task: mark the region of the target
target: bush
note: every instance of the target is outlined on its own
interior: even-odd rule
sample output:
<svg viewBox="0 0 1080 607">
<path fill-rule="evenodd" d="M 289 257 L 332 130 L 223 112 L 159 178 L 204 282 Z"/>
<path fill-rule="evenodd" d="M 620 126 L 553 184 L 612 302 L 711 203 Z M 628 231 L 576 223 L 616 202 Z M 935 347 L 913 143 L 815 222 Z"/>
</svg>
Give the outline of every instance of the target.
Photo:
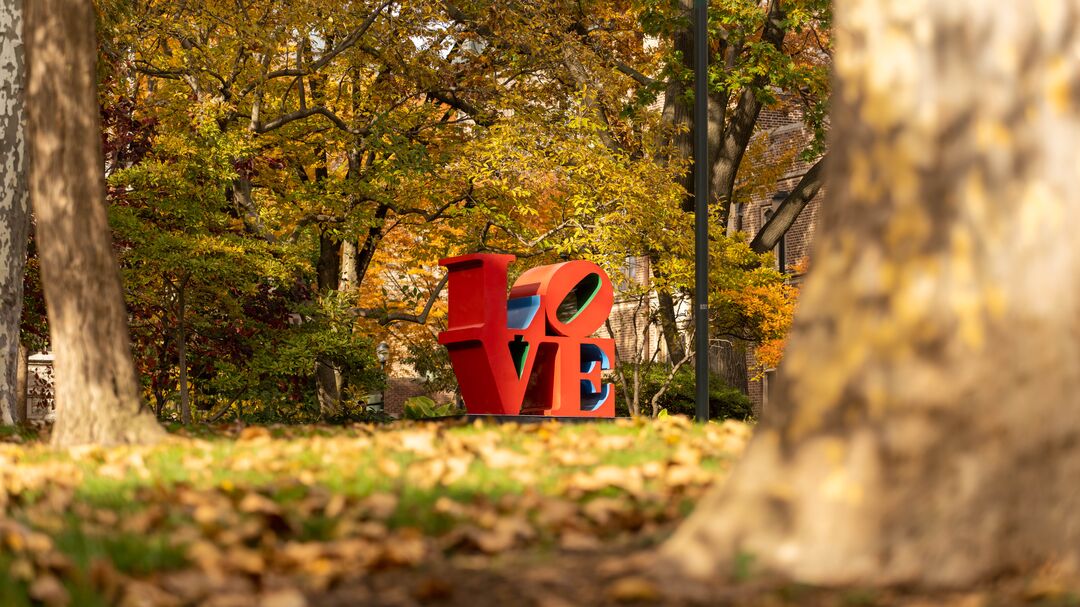
<svg viewBox="0 0 1080 607">
<path fill-rule="evenodd" d="M 752 406 L 749 398 L 738 389 L 727 385 L 722 378 L 710 374 L 710 419 L 747 419 L 752 416 Z M 659 407 L 666 410 L 671 414 L 681 414 L 693 418 L 695 414 L 695 375 L 692 369 L 684 366 L 676 374 L 667 390 L 658 403 Z M 642 396 L 641 401 L 642 413 L 646 415 L 651 413 L 649 402 L 660 389 L 668 373 L 667 366 L 656 363 L 642 378 Z M 621 414 L 627 414 L 627 404 L 623 398 L 616 401 Z"/>
<path fill-rule="evenodd" d="M 406 399 L 404 406 L 404 417 L 407 419 L 421 419 L 445 417 L 461 413 L 454 403 L 438 404 L 432 399 L 426 396 L 419 396 Z"/>
</svg>

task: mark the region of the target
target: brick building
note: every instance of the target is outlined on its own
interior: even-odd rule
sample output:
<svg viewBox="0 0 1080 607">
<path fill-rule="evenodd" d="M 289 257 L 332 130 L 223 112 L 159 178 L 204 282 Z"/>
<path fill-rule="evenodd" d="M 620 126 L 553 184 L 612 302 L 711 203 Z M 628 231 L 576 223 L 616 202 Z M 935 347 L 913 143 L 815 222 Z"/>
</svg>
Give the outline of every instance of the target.
<svg viewBox="0 0 1080 607">
<path fill-rule="evenodd" d="M 766 146 L 766 162 L 785 162 L 789 165 L 772 187 L 752 197 L 749 202 L 737 205 L 736 227 L 751 238 L 758 232 L 780 203 L 796 186 L 813 164 L 800 158 L 801 152 L 812 139 L 812 135 L 804 125 L 799 107 L 781 105 L 775 108 L 764 108 L 759 118 L 755 139 Z M 802 281 L 805 262 L 808 258 L 824 191 L 823 187 L 808 204 L 774 250 L 778 269 L 788 274 L 790 282 L 797 285 Z M 775 370 L 766 370 L 762 373 L 753 372 L 757 368 L 752 349 L 746 352 L 747 366 L 751 371 L 746 390 L 754 406 L 755 415 L 759 416 L 768 402 L 770 391 L 769 383 L 775 376 Z"/>
</svg>

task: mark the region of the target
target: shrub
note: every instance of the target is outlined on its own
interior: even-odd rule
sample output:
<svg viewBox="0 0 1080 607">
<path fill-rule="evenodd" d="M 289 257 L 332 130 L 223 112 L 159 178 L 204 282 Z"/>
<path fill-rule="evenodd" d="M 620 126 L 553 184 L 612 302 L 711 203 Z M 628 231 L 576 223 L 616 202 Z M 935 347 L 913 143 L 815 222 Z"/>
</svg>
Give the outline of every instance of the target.
<svg viewBox="0 0 1080 607">
<path fill-rule="evenodd" d="M 404 404 L 404 417 L 407 419 L 419 419 L 444 417 L 456 414 L 461 412 L 454 403 L 447 403 L 439 406 L 433 399 L 425 396 L 418 396 L 407 399 Z"/>
<path fill-rule="evenodd" d="M 749 398 L 738 389 L 727 385 L 721 378 L 712 373 L 710 377 L 710 419 L 748 419 L 752 414 L 752 406 Z M 658 405 L 660 409 L 665 409 L 671 414 L 681 414 L 691 417 L 695 416 L 695 376 L 693 370 L 684 366 L 676 374 L 666 392 L 660 399 Z M 643 414 L 651 413 L 650 405 L 651 399 L 660 389 L 668 373 L 667 366 L 656 364 L 644 374 L 643 380 L 641 405 Z M 617 401 L 621 416 L 627 414 L 626 402 L 622 399 Z"/>
</svg>

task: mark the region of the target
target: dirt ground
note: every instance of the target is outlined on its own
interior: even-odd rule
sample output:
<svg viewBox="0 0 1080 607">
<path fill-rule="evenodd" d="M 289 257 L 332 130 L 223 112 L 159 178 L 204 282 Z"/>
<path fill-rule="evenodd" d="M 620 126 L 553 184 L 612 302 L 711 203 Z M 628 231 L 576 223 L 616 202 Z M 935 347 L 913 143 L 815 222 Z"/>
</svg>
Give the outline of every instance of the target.
<svg viewBox="0 0 1080 607">
<path fill-rule="evenodd" d="M 717 581 L 713 583 L 690 582 L 658 573 L 654 551 L 628 548 L 626 552 L 576 553 L 559 552 L 541 556 L 520 554 L 495 560 L 484 558 L 459 558 L 430 562 L 417 569 L 397 569 L 378 572 L 345 583 L 324 594 L 309 597 L 309 604 L 324 607 L 342 607 L 358 605 L 413 606 L 496 607 L 512 606 L 547 607 L 647 605 L 742 607 L 800 606 L 819 607 L 1003 607 L 1015 605 L 1037 605 L 1043 607 L 1080 605 L 1078 586 L 1043 576 L 1008 578 L 990 582 L 978 588 L 927 591 L 908 588 L 869 589 L 863 588 L 818 588 L 777 580 Z"/>
</svg>

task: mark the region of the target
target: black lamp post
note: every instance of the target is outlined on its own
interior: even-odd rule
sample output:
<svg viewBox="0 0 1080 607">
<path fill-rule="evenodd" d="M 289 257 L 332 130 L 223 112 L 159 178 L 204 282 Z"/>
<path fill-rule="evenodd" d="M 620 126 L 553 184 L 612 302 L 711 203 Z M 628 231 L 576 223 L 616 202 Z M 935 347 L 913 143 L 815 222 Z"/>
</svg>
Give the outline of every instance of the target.
<svg viewBox="0 0 1080 607">
<path fill-rule="evenodd" d="M 696 420 L 705 423 L 709 418 L 709 347 L 708 264 L 709 254 L 708 231 L 709 168 L 707 163 L 708 153 L 708 35 L 707 31 L 708 9 L 708 0 L 695 0 L 693 15 L 693 43 L 694 87 L 693 139 L 695 222 L 695 300 L 694 318 L 695 324 Z"/>
</svg>

